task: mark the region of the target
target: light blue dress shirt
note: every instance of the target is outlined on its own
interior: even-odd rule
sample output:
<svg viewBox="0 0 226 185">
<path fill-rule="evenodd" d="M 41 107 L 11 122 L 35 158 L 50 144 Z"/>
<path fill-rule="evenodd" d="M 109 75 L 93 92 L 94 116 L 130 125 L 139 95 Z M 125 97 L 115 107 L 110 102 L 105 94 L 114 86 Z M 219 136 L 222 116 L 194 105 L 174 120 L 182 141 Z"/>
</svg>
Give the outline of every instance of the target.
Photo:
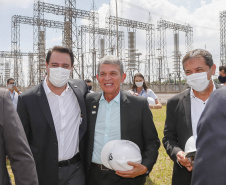
<svg viewBox="0 0 226 185">
<path fill-rule="evenodd" d="M 120 109 L 120 91 L 119 93 L 113 100 L 108 103 L 105 99 L 103 93 L 100 99 L 99 104 L 98 112 L 96 122 L 94 140 L 94 147 L 93 151 L 92 160 L 93 163 L 102 164 L 101 159 L 101 152 L 104 146 L 108 141 L 115 140 L 120 140 L 121 138 Z"/>
</svg>

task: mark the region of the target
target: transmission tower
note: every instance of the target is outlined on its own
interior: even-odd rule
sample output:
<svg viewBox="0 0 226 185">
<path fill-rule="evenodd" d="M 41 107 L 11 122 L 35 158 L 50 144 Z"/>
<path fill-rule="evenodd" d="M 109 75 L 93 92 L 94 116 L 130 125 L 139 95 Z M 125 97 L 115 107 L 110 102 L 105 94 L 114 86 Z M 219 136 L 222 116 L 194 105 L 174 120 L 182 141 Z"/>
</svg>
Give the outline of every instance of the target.
<svg viewBox="0 0 226 185">
<path fill-rule="evenodd" d="M 79 45 L 78 40 L 77 27 L 76 20 L 79 19 L 85 19 L 89 20 L 94 23 L 91 24 L 97 25 L 98 21 L 98 13 L 93 11 L 88 11 L 84 10 L 76 9 L 76 0 L 65 0 L 65 6 L 61 6 L 42 2 L 40 1 L 35 2 L 35 7 L 37 7 L 33 10 L 36 11 L 38 15 L 40 20 L 43 16 L 44 18 L 44 13 L 48 13 L 61 16 L 64 16 L 65 23 L 64 34 L 63 38 L 64 38 L 63 44 L 70 47 L 72 46 L 73 51 L 75 55 L 75 61 L 76 65 L 74 65 L 74 70 L 77 75 L 77 76 L 81 78 L 81 70 L 80 72 L 81 66 L 80 62 L 78 59 L 78 51 Z M 37 12 L 41 11 L 43 12 L 38 14 L 39 13 Z"/>
<path fill-rule="evenodd" d="M 22 71 L 21 55 L 20 48 L 20 24 L 25 24 L 30 25 L 35 27 L 33 28 L 40 27 L 44 27 L 46 31 L 46 28 L 55 28 L 63 30 L 64 26 L 63 22 L 49 20 L 30 17 L 17 15 L 12 16 L 12 33 L 11 31 L 12 36 L 11 45 L 12 53 L 14 60 L 14 68 L 13 66 L 14 72 L 14 79 L 22 84 L 23 78 L 21 78 L 18 71 Z M 36 81 L 36 83 L 40 82 L 45 74 L 45 31 L 39 31 L 39 37 L 38 42 L 34 40 L 34 47 L 37 47 L 38 50 L 36 50 L 35 55 L 39 62 L 36 61 L 37 66 L 36 70 L 38 71 L 34 74 L 37 74 Z M 35 35 L 34 38 L 36 38 Z"/>
<path fill-rule="evenodd" d="M 158 62 L 157 64 L 159 80 L 161 83 L 161 79 L 165 79 L 167 76 L 167 71 L 166 71 L 168 67 L 167 59 L 167 55 L 166 36 L 166 29 L 170 29 L 174 30 L 174 34 L 179 34 L 179 31 L 185 32 L 185 48 L 186 52 L 192 50 L 193 46 L 193 28 L 188 25 L 183 25 L 160 19 L 160 21 L 158 21 L 157 25 L 158 37 L 157 35 L 158 43 L 158 49 L 157 47 L 158 53 L 158 58 L 157 56 Z M 180 74 L 180 68 L 178 68 L 178 57 L 180 57 L 180 53 L 177 53 L 180 51 L 177 51 L 174 57 L 176 58 L 174 66 L 175 68 L 174 67 L 175 72 L 179 72 Z"/>
<path fill-rule="evenodd" d="M 220 11 L 220 65 L 226 65 L 226 11 L 222 11 L 221 13 Z"/>
<path fill-rule="evenodd" d="M 111 17 L 106 17 L 106 18 L 105 22 L 109 29 L 113 29 L 115 32 L 115 26 L 118 22 L 118 26 L 120 26 L 129 28 L 133 29 L 133 31 L 134 33 L 136 29 L 145 30 L 146 32 L 146 42 L 148 45 L 146 51 L 146 56 L 150 56 L 154 55 L 154 33 L 155 29 L 153 24 L 136 21 L 119 17 L 117 18 L 114 16 L 109 16 Z M 138 70 L 134 68 L 130 68 L 130 66 L 137 66 L 139 65 L 137 61 L 136 60 L 134 65 L 133 61 L 135 60 L 131 60 L 132 63 L 131 64 L 129 60 L 127 67 L 128 67 L 127 70 L 129 73 L 130 76 L 133 72 L 131 71 Z M 109 47 L 113 46 L 113 42 L 109 44 Z M 148 78 L 150 83 L 150 71 L 149 74 L 148 72 L 149 76 Z M 120 52 L 123 52 L 119 50 L 119 55 L 120 57 Z M 152 70 L 149 67 L 148 71 Z M 155 61 L 152 61 L 148 60 L 153 63 Z M 112 39 L 108 39 L 112 41 L 114 40 Z M 111 38 L 114 38 L 112 35 Z M 151 66 L 150 64 L 149 66 Z"/>
</svg>

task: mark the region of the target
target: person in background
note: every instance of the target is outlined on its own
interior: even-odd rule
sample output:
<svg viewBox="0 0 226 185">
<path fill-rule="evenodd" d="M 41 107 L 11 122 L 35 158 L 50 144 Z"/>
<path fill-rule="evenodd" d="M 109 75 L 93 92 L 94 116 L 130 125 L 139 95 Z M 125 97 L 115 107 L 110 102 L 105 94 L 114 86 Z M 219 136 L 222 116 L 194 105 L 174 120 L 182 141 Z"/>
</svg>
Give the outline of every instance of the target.
<svg viewBox="0 0 226 185">
<path fill-rule="evenodd" d="M 148 87 L 145 81 L 144 77 L 141 73 L 137 73 L 134 75 L 132 89 L 128 91 L 133 95 L 146 97 L 149 104 L 149 107 L 152 109 L 161 109 L 162 107 L 162 106 L 154 92 L 149 88 Z"/>
<path fill-rule="evenodd" d="M 16 111 L 18 100 L 18 95 L 21 93 L 18 89 L 16 85 L 16 83 L 14 79 L 13 78 L 9 78 L 8 80 L 7 78 L 7 85 L 8 89 L 10 92 L 10 96 L 15 109 Z"/>
<path fill-rule="evenodd" d="M 7 171 L 6 162 L 6 153 L 7 153 L 14 176 L 15 181 L 16 185 L 38 185 L 38 179 L 34 160 L 24 131 L 23 127 L 16 111 L 13 107 L 8 90 L 0 88 L 0 93 L 0 150 L 0 185 L 10 185 L 10 178 Z"/>
<path fill-rule="evenodd" d="M 85 79 L 85 83 L 86 83 L 88 87 L 88 91 L 89 93 L 93 93 L 95 92 L 91 90 L 92 88 L 92 81 L 89 79 Z"/>
<path fill-rule="evenodd" d="M 172 185 L 190 185 L 191 181 L 193 166 L 191 160 L 184 155 L 186 155 L 184 151 L 187 140 L 192 136 L 197 139 L 197 134 L 196 130 L 199 119 L 205 107 L 210 95 L 218 86 L 213 83 L 212 76 L 215 74 L 216 66 L 213 62 L 212 55 L 208 51 L 201 49 L 196 49 L 187 53 L 182 60 L 182 64 L 185 74 L 186 81 L 190 88 L 176 95 L 168 100 L 167 104 L 166 119 L 165 121 L 164 136 L 162 141 L 167 153 L 174 162 L 173 174 L 172 179 Z"/>
<path fill-rule="evenodd" d="M 218 78 L 221 84 L 222 83 L 224 85 L 226 85 L 226 66 L 220 66 L 219 69 L 219 74 Z"/>
</svg>

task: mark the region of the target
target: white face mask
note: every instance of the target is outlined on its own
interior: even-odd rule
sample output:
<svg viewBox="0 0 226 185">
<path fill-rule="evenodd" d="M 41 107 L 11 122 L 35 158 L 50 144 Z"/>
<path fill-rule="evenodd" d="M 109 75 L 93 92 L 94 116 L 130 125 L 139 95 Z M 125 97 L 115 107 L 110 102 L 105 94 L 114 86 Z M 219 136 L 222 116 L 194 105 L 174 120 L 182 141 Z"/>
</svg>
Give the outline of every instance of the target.
<svg viewBox="0 0 226 185">
<path fill-rule="evenodd" d="M 135 82 L 136 86 L 138 87 L 142 87 L 143 85 L 143 81 L 141 82 Z"/>
<path fill-rule="evenodd" d="M 62 87 L 68 82 L 71 70 L 62 68 L 60 67 L 56 67 L 58 68 L 49 68 L 49 80 L 52 84 L 53 85 L 56 87 Z"/>
<path fill-rule="evenodd" d="M 198 92 L 204 91 L 207 87 L 209 84 L 210 80 L 208 80 L 207 75 L 207 74 L 209 71 L 208 72 L 196 73 L 192 74 L 188 76 L 186 76 L 186 80 L 188 85 L 193 89 Z"/>
</svg>

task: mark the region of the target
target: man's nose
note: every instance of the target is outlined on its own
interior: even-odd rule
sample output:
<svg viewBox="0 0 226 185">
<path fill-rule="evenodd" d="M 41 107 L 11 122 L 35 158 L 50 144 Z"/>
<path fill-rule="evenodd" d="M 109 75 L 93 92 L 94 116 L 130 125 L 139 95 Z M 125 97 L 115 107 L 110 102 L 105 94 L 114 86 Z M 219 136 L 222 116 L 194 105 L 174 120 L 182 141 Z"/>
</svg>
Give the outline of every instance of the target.
<svg viewBox="0 0 226 185">
<path fill-rule="evenodd" d="M 111 75 L 110 74 L 106 74 L 105 79 L 106 80 L 110 80 L 111 79 Z"/>
</svg>

